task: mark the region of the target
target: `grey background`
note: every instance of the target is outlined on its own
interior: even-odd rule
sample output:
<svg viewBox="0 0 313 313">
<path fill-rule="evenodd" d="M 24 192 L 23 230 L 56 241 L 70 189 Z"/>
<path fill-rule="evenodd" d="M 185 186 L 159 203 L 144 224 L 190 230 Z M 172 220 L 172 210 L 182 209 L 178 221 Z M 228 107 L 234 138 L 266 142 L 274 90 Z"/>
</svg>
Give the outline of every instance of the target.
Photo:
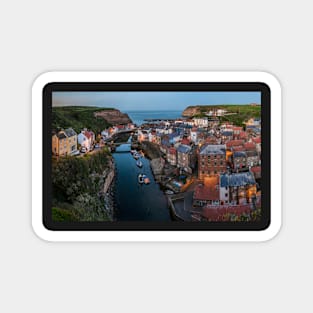
<svg viewBox="0 0 313 313">
<path fill-rule="evenodd" d="M 1 54 L 0 62 L 1 96 L 1 197 L 0 240 L 1 246 L 0 265 L 0 312 L 242 312 L 312 311 L 311 289 L 312 281 L 312 220 L 313 216 L 311 176 L 312 172 L 310 151 L 312 127 L 312 54 L 311 35 L 312 23 L 310 1 L 156 1 L 52 1 L 2 1 L 0 10 Z M 121 243 L 117 244 L 95 243 L 47 243 L 35 237 L 31 227 L 31 84 L 37 75 L 47 70 L 264 70 L 274 73 L 280 80 L 283 87 L 284 109 L 284 149 L 283 153 L 284 185 L 283 229 L 275 239 L 266 243 L 209 243 L 205 244 L 163 243 Z"/>
</svg>

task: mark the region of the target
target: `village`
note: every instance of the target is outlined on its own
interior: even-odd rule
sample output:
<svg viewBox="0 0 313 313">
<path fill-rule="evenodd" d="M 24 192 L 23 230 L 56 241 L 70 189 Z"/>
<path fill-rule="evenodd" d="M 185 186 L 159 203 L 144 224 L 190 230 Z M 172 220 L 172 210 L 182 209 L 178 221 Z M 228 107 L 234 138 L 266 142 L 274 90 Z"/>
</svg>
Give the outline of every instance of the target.
<svg viewBox="0 0 313 313">
<path fill-rule="evenodd" d="M 221 122 L 220 117 L 228 114 L 223 110 L 212 113 L 208 112 L 206 116 L 165 120 L 146 120 L 144 124 L 138 126 L 132 123 L 114 125 L 103 130 L 97 134 L 87 129 L 83 129 L 77 134 L 71 127 L 53 134 L 52 139 L 52 154 L 57 157 L 68 156 L 81 156 L 94 152 L 106 146 L 113 152 L 115 148 L 114 144 L 122 133 L 132 138 L 132 147 L 142 151 L 144 155 L 150 159 L 150 165 L 156 181 L 163 189 L 168 198 L 169 206 L 175 219 L 185 221 L 247 221 L 255 220 L 260 217 L 261 199 L 261 120 L 257 118 L 250 118 L 243 125 L 239 126 L 227 121 Z"/>
</svg>

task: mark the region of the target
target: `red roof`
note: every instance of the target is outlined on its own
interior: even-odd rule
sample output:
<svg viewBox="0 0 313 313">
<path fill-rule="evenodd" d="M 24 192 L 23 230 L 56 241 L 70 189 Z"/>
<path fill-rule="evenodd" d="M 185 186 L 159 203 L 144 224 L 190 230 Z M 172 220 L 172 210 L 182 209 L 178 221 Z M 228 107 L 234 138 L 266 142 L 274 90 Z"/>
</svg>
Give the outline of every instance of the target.
<svg viewBox="0 0 313 313">
<path fill-rule="evenodd" d="M 217 186 L 219 182 L 219 178 L 218 176 L 214 176 L 209 178 L 210 182 L 196 186 L 193 198 L 197 200 L 219 200 L 219 189 L 215 186 Z"/>
<path fill-rule="evenodd" d="M 181 140 L 181 144 L 189 145 L 190 144 L 190 140 L 186 139 L 188 138 L 184 138 Z"/>
<path fill-rule="evenodd" d="M 234 152 L 239 151 L 244 151 L 245 150 L 243 146 L 234 146 L 236 147 L 232 147 L 232 151 Z"/>
<path fill-rule="evenodd" d="M 244 145 L 244 141 L 242 140 L 231 140 L 227 142 L 226 143 L 226 147 L 228 148 L 236 146 L 242 146 Z"/>
<path fill-rule="evenodd" d="M 198 130 L 196 129 L 198 128 L 194 127 L 190 130 L 194 132 Z"/>
<path fill-rule="evenodd" d="M 231 206 L 231 205 L 216 206 L 210 205 L 205 206 L 203 209 L 202 215 L 209 220 L 214 221 L 220 221 L 224 219 L 224 215 L 227 214 L 234 214 L 238 216 L 239 216 L 244 213 L 248 213 L 252 210 L 251 209 L 250 205 L 235 205 Z"/>
<path fill-rule="evenodd" d="M 123 129 L 125 127 L 122 125 L 117 125 L 116 127 L 119 129 Z"/>
<path fill-rule="evenodd" d="M 88 139 L 92 138 L 93 133 L 88 131 L 85 131 L 84 134 Z"/>
<path fill-rule="evenodd" d="M 260 173 L 261 171 L 261 167 L 259 166 L 254 166 L 256 167 L 252 167 L 251 170 L 253 173 Z"/>
<path fill-rule="evenodd" d="M 261 143 L 261 137 L 254 137 L 256 138 L 252 138 L 252 141 L 257 144 Z"/>
<path fill-rule="evenodd" d="M 176 154 L 176 149 L 173 147 L 172 147 L 168 149 L 168 152 L 171 154 Z"/>
<path fill-rule="evenodd" d="M 244 144 L 244 148 L 247 150 L 255 150 L 256 147 L 255 144 L 256 143 L 248 142 Z"/>
<path fill-rule="evenodd" d="M 239 137 L 242 138 L 247 138 L 247 133 L 244 131 L 243 131 L 239 133 Z"/>
</svg>

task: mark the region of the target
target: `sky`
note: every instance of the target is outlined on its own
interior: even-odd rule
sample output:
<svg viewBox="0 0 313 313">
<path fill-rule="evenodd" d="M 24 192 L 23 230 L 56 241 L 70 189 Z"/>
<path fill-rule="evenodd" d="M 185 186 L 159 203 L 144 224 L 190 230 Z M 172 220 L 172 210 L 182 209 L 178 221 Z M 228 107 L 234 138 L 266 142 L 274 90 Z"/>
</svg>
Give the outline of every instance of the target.
<svg viewBox="0 0 313 313">
<path fill-rule="evenodd" d="M 148 111 L 152 110 L 169 111 L 179 110 L 183 111 L 187 106 L 196 105 L 236 104 L 240 104 L 261 103 L 261 92 L 53 92 L 52 103 L 53 106 L 86 106 L 109 107 L 118 109 L 123 112 L 136 111 Z"/>
</svg>

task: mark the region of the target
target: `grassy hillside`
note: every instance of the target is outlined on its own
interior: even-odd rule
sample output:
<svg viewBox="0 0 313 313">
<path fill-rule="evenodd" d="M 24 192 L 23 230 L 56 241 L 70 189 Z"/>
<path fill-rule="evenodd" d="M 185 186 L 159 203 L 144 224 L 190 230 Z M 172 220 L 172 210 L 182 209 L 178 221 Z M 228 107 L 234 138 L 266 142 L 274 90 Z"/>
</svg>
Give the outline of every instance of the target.
<svg viewBox="0 0 313 313">
<path fill-rule="evenodd" d="M 95 117 L 94 112 L 107 110 L 108 108 L 89 107 L 71 106 L 65 107 L 52 107 L 52 130 L 58 131 L 58 130 L 67 128 L 71 127 L 78 133 L 84 128 L 91 129 L 93 132 L 98 133 L 109 126 L 111 126 L 106 120 L 101 117 Z"/>
<path fill-rule="evenodd" d="M 196 114 L 193 116 L 200 116 L 198 117 L 206 116 L 206 113 L 213 109 L 223 109 L 227 111 L 229 113 L 233 113 L 233 115 L 227 115 L 219 118 L 221 122 L 226 121 L 232 122 L 236 125 L 242 126 L 243 122 L 251 118 L 257 118 L 261 117 L 261 106 L 243 105 L 232 105 L 226 104 L 224 105 L 214 105 L 194 106 L 196 107 L 193 107 L 198 109 Z M 187 107 L 190 108 L 194 108 L 192 107 Z"/>
</svg>

